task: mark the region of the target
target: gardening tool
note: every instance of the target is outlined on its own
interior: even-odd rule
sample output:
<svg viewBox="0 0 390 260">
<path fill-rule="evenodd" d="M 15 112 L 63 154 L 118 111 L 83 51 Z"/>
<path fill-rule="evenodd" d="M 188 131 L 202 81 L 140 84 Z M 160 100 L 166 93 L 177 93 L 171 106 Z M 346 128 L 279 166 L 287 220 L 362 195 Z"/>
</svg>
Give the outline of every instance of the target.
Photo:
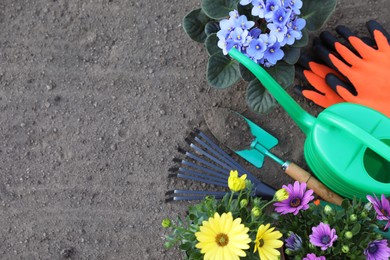
<svg viewBox="0 0 390 260">
<path fill-rule="evenodd" d="M 178 151 L 185 156 L 185 159 L 174 158 L 173 161 L 180 164 L 180 167 L 175 167 L 168 170 L 172 172 L 168 177 L 177 177 L 196 181 L 221 187 L 228 188 L 228 178 L 230 174 L 230 170 L 237 170 L 240 176 L 247 173 L 247 179 L 254 183 L 253 196 L 258 196 L 267 199 L 271 199 L 275 193 L 275 189 L 264 183 L 258 179 L 230 156 L 209 137 L 199 130 L 195 130 L 186 141 L 194 152 L 194 154 L 179 147 Z M 176 200 L 193 200 L 202 199 L 206 196 L 212 195 L 217 198 L 221 198 L 228 192 L 224 191 L 220 191 L 182 190 L 176 189 L 167 192 L 166 195 L 168 195 L 167 201 Z"/>
<path fill-rule="evenodd" d="M 303 77 L 313 88 L 309 88 L 301 86 L 296 88 L 301 94 L 315 103 L 323 107 L 327 107 L 340 102 L 350 102 L 364 105 L 390 116 L 389 94 L 390 66 L 390 34 L 378 23 L 374 20 L 365 23 L 372 37 L 373 38 L 360 38 L 353 34 L 350 29 L 344 26 L 336 26 L 337 33 L 348 41 L 350 48 L 340 42 L 337 38 L 327 31 L 321 33 L 320 38 L 316 38 L 313 43 L 313 51 L 328 65 L 325 65 L 313 60 L 313 56 L 302 55 L 298 63 L 305 69 L 302 72 Z"/>
<path fill-rule="evenodd" d="M 264 69 L 233 47 L 229 52 L 230 56 L 237 60 L 250 70 L 276 99 L 300 128 L 307 136 L 304 147 L 304 156 L 309 166 L 318 179 L 332 190 L 344 197 L 350 198 L 357 197 L 364 199 L 367 194 L 372 194 L 390 196 L 390 119 L 384 115 L 374 110 L 364 106 L 350 103 L 341 103 L 330 106 L 322 112 L 316 118 L 303 110 Z"/>
<path fill-rule="evenodd" d="M 205 116 L 208 127 L 215 137 L 219 140 L 223 140 L 223 143 L 232 150 L 255 166 L 259 168 L 263 165 L 264 157 L 266 156 L 277 162 L 288 175 L 295 180 L 307 183 L 307 186 L 323 199 L 337 205 L 341 205 L 343 198 L 333 192 L 315 178 L 309 173 L 294 163 L 282 160 L 270 151 L 271 148 L 277 144 L 277 139 L 248 119 L 237 112 L 224 108 L 216 108 L 205 112 Z M 242 140 L 242 142 L 234 142 L 235 137 L 238 140 Z M 228 127 L 232 124 L 236 125 L 237 127 Z M 246 125 L 249 127 L 238 127 L 241 125 Z M 225 127 L 218 127 L 221 125 L 225 125 Z"/>
</svg>

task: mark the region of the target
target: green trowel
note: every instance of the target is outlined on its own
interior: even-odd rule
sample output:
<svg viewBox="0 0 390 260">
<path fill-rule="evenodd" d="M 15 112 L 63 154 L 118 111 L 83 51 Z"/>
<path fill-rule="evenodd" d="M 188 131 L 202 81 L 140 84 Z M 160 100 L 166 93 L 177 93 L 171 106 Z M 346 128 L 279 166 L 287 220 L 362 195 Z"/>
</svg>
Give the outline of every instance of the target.
<svg viewBox="0 0 390 260">
<path fill-rule="evenodd" d="M 258 168 L 262 168 L 265 156 L 266 156 L 277 162 L 288 175 L 295 180 L 307 183 L 308 187 L 325 200 L 334 204 L 341 205 L 342 198 L 330 190 L 306 171 L 294 163 L 282 160 L 269 150 L 278 144 L 278 140 L 259 126 L 237 112 L 224 108 L 216 108 L 205 112 L 205 116 L 206 122 L 210 130 L 217 139 L 246 160 Z"/>
</svg>

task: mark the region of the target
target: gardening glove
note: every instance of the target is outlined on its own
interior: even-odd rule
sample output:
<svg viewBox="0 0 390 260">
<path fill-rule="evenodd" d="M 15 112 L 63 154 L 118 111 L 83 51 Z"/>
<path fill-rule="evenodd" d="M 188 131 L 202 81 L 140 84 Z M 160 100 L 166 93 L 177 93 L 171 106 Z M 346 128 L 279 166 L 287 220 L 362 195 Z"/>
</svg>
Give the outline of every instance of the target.
<svg viewBox="0 0 390 260">
<path fill-rule="evenodd" d="M 315 90 L 301 89 L 301 93 L 305 96 L 321 106 L 325 107 L 340 102 L 346 101 L 361 104 L 370 107 L 379 111 L 390 117 L 390 106 L 388 103 L 390 99 L 390 35 L 375 21 L 370 21 L 366 24 L 372 38 L 359 38 L 352 33 L 347 27 L 342 26 L 338 26 L 336 30 L 340 36 L 347 40 L 349 47 L 343 44 L 329 32 L 324 32 L 320 34 L 321 41 L 315 41 L 313 49 L 328 66 L 325 66 L 313 61 L 306 62 L 306 68 L 303 72 L 305 78 L 314 88 Z M 335 91 L 338 95 L 334 95 L 330 90 Z"/>
<path fill-rule="evenodd" d="M 339 73 L 329 67 L 325 65 L 320 62 L 314 60 L 309 56 L 303 54 L 298 61 L 297 74 L 300 79 L 307 82 L 312 86 L 295 86 L 295 91 L 312 101 L 318 105 L 325 108 L 334 104 L 342 102 L 346 101 L 341 97 L 332 89 L 327 81 L 327 76 L 331 76 L 342 77 Z"/>
</svg>

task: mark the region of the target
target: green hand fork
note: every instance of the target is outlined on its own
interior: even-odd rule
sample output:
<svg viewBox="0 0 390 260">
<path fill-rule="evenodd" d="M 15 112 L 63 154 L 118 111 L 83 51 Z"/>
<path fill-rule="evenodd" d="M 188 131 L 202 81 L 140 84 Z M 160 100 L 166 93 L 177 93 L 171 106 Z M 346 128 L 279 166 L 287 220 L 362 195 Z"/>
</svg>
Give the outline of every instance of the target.
<svg viewBox="0 0 390 260">
<path fill-rule="evenodd" d="M 345 197 L 351 198 L 356 197 L 365 199 L 367 194 L 372 194 L 390 196 L 390 119 L 384 115 L 374 110 L 364 106 L 350 103 L 340 103 L 327 108 L 315 118 L 300 107 L 266 71 L 252 60 L 234 48 L 229 51 L 229 55 L 241 63 L 251 71 L 275 98 L 306 135 L 304 154 L 307 163 L 318 179 L 335 192 Z"/>
</svg>

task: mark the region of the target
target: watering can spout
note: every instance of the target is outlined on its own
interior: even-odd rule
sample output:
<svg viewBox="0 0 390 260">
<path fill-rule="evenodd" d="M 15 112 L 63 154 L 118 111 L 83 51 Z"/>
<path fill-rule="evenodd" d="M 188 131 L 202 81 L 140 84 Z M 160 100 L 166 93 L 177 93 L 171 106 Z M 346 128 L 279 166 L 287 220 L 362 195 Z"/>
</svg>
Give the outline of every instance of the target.
<svg viewBox="0 0 390 260">
<path fill-rule="evenodd" d="M 300 128 L 306 135 L 309 133 L 315 121 L 315 117 L 314 117 L 308 113 L 293 100 L 284 90 L 262 67 L 240 52 L 237 49 L 233 48 L 229 51 L 229 55 L 243 65 L 255 75 L 256 77 L 275 98 Z"/>
</svg>

